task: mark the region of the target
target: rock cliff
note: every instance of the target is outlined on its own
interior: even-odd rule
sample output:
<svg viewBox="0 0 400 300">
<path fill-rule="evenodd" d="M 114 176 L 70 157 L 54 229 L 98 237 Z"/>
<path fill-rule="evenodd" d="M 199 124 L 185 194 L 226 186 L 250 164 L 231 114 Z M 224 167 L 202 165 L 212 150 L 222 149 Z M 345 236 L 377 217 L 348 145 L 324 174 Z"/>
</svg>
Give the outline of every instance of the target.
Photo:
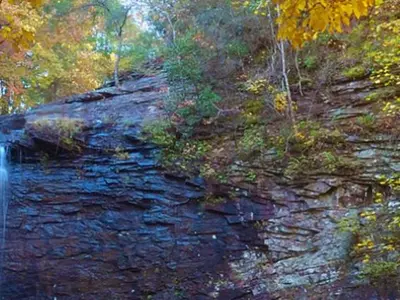
<svg viewBox="0 0 400 300">
<path fill-rule="evenodd" d="M 4 140 L 11 148 L 10 184 L 11 198 L 7 223 L 7 234 L 1 295 L 5 299 L 246 299 L 397 299 L 396 288 L 370 286 L 357 279 L 357 267 L 347 259 L 352 236 L 337 232 L 336 226 L 341 217 L 359 205 L 371 203 L 372 183 L 376 174 L 400 169 L 399 140 L 390 135 L 373 136 L 369 139 L 349 135 L 347 140 L 356 151 L 348 154 L 360 158 L 364 167 L 361 171 L 348 174 L 324 174 L 317 171 L 303 180 L 283 181 L 281 171 L 264 166 L 266 179 L 262 185 L 237 184 L 238 200 L 221 204 L 206 204 L 203 200 L 205 182 L 200 178 L 187 178 L 169 173 L 156 163 L 157 148 L 141 139 L 141 129 L 144 123 L 162 116 L 162 100 L 167 88 L 164 76 L 145 77 L 137 75 L 124 82 L 121 89 L 107 88 L 40 106 L 23 115 L 0 117 L 0 126 Z M 333 94 L 320 115 L 328 121 L 333 117 L 344 120 L 357 116 L 365 109 L 360 100 L 371 87 L 367 81 L 349 82 L 339 80 L 332 89 Z M 71 125 L 79 128 L 73 136 L 66 136 L 64 142 L 53 135 L 47 126 L 64 126 L 56 123 L 42 123 L 60 119 L 77 120 Z"/>
</svg>

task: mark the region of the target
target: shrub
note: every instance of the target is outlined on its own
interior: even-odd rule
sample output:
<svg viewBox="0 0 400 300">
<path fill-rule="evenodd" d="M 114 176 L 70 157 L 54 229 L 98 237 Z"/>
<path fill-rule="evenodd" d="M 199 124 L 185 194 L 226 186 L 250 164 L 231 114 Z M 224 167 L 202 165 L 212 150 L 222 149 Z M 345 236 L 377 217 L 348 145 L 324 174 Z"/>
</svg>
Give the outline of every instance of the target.
<svg viewBox="0 0 400 300">
<path fill-rule="evenodd" d="M 164 49 L 165 61 L 164 67 L 167 72 L 168 80 L 172 83 L 182 83 L 182 81 L 187 81 L 192 84 L 198 82 L 202 79 L 201 49 L 195 39 L 195 33 L 191 32 L 187 32 L 186 34 L 177 38 L 173 46 Z"/>
<path fill-rule="evenodd" d="M 80 150 L 80 147 L 76 143 L 74 139 L 83 130 L 84 126 L 84 122 L 82 119 L 72 118 L 63 117 L 63 118 L 52 119 L 48 118 L 44 119 L 39 119 L 28 125 L 28 129 L 32 134 L 36 136 L 55 143 L 65 149 L 70 151 L 75 150 Z"/>
<path fill-rule="evenodd" d="M 185 138 L 189 137 L 193 134 L 194 128 L 198 125 L 205 119 L 210 118 L 216 116 L 218 110 L 216 104 L 221 100 L 220 96 L 212 91 L 211 87 L 207 86 L 199 91 L 198 95 L 194 95 L 192 99 L 188 99 L 181 101 L 174 99 L 169 99 L 169 105 L 168 105 L 170 113 L 175 116 L 174 121 L 177 129 L 183 134 Z"/>
<path fill-rule="evenodd" d="M 249 54 L 249 49 L 245 43 L 243 41 L 239 40 L 235 40 L 226 45 L 226 51 L 227 55 L 231 57 L 235 57 L 242 58 Z"/>
<path fill-rule="evenodd" d="M 400 65 L 400 58 L 398 50 L 400 46 L 400 36 L 399 38 L 400 23 L 398 19 L 398 9 L 400 2 L 399 0 L 387 0 L 375 9 L 375 13 L 378 23 L 374 22 L 370 22 L 370 30 L 368 42 L 366 43 L 367 53 L 367 57 L 371 59 L 373 63 L 372 73 L 370 78 L 377 87 L 390 87 L 394 90 L 400 83 L 400 73 L 398 72 Z M 384 103 L 382 111 L 384 115 L 391 117 L 395 117 L 400 114 L 400 98 L 393 97 Z"/>
<path fill-rule="evenodd" d="M 247 172 L 245 176 L 246 181 L 251 182 L 255 182 L 257 179 L 257 173 L 253 170 L 251 170 Z"/>
<path fill-rule="evenodd" d="M 205 163 L 200 166 L 200 175 L 206 179 L 211 179 L 216 181 L 219 183 L 224 184 L 228 183 L 229 180 L 227 171 L 218 167 L 218 170 L 213 166 L 209 163 Z"/>
<path fill-rule="evenodd" d="M 129 152 L 124 151 L 124 149 L 120 147 L 118 147 L 115 149 L 115 153 L 114 155 L 117 159 L 122 160 L 127 160 L 131 157 L 130 156 Z"/>
<path fill-rule="evenodd" d="M 399 262 L 387 261 L 377 261 L 375 262 L 366 262 L 362 270 L 362 276 L 368 278 L 373 281 L 380 281 L 384 279 L 398 275 Z"/>
<path fill-rule="evenodd" d="M 382 113 L 386 116 L 391 117 L 395 117 L 399 115 L 400 115 L 400 97 L 396 97 L 394 101 L 385 101 L 382 109 Z"/>
<path fill-rule="evenodd" d="M 395 99 L 396 95 L 400 95 L 400 89 L 396 87 L 384 87 L 370 93 L 368 95 L 366 98 L 367 101 L 376 102 L 374 101 L 387 100 Z"/>
<path fill-rule="evenodd" d="M 396 197 L 400 195 L 400 174 L 393 174 L 389 176 L 378 175 L 374 193 L 374 206 L 364 209 L 356 216 L 351 216 L 343 218 L 339 224 L 339 229 L 353 233 L 356 239 L 353 249 L 352 254 L 355 259 L 361 260 L 362 266 L 361 275 L 369 279 L 374 282 L 386 279 L 392 276 L 398 275 L 400 244 L 400 213 L 398 208 L 389 201 L 393 195 Z"/>
<path fill-rule="evenodd" d="M 246 127 L 250 127 L 257 124 L 261 123 L 261 117 L 264 110 L 264 105 L 265 107 L 264 100 L 261 98 L 257 98 L 246 102 L 245 105 L 244 112 L 243 110 L 242 115 Z"/>
<path fill-rule="evenodd" d="M 169 121 L 165 120 L 157 120 L 159 121 L 154 121 L 144 124 L 143 128 L 144 138 L 151 141 L 153 143 L 164 148 L 169 148 L 174 147 L 176 141 L 176 137 L 173 133 L 169 131 L 172 127 L 172 125 Z"/>
<path fill-rule="evenodd" d="M 82 119 L 70 118 L 66 118 L 48 119 L 39 119 L 34 121 L 33 126 L 39 130 L 47 130 L 56 133 L 60 136 L 64 136 L 66 137 L 73 138 L 77 133 L 81 132 L 84 123 Z"/>
<path fill-rule="evenodd" d="M 160 156 L 159 158 L 162 165 L 173 168 L 180 171 L 184 171 L 190 173 L 194 173 L 200 170 L 200 165 L 202 165 L 206 156 L 211 149 L 211 146 L 208 142 L 191 139 L 178 139 L 173 126 L 170 121 L 163 120 L 161 121 L 155 121 L 145 124 L 143 128 L 144 135 L 144 139 L 153 143 L 161 148 Z"/>
<path fill-rule="evenodd" d="M 217 108 L 216 108 L 215 104 L 221 100 L 221 97 L 214 92 L 212 90 L 210 86 L 207 86 L 201 90 L 197 99 L 196 104 L 198 114 L 203 118 L 206 118 L 215 116 L 217 112 Z"/>
<path fill-rule="evenodd" d="M 317 159 L 323 169 L 333 173 L 340 169 L 352 169 L 353 166 L 356 166 L 356 162 L 353 161 L 337 155 L 330 151 L 324 151 L 319 155 Z"/>
<path fill-rule="evenodd" d="M 266 91 L 269 85 L 268 86 L 268 81 L 264 79 L 258 79 L 256 80 L 248 80 L 246 83 L 245 87 L 246 91 L 247 91 L 255 95 L 260 95 Z"/>
<path fill-rule="evenodd" d="M 333 152 L 329 151 L 322 152 L 318 152 L 315 154 L 309 154 L 308 156 L 302 155 L 298 157 L 291 157 L 288 162 L 288 164 L 283 174 L 287 177 L 297 177 L 303 175 L 307 175 L 307 173 L 313 170 L 319 170 L 319 172 L 323 172 L 332 173 L 339 171 L 353 171 L 358 169 L 362 166 L 358 161 L 348 158 L 340 156 Z"/>
<path fill-rule="evenodd" d="M 190 136 L 193 132 L 194 127 L 198 125 L 204 118 L 209 118 L 215 116 L 217 112 L 216 103 L 221 100 L 220 96 L 214 92 L 210 84 L 205 80 L 203 72 L 205 62 L 209 60 L 212 55 L 207 47 L 202 47 L 199 41 L 203 38 L 201 34 L 197 32 L 187 32 L 186 34 L 178 38 L 173 45 L 165 50 L 166 59 L 165 64 L 165 70 L 167 71 L 171 92 L 167 100 L 166 107 L 170 114 L 175 114 L 176 120 L 178 130 L 186 136 Z"/>
<path fill-rule="evenodd" d="M 284 171 L 285 178 L 286 177 L 291 177 L 299 175 L 299 174 L 304 172 L 304 170 L 305 170 L 309 170 L 310 166 L 309 162 L 305 156 L 301 156 L 299 157 L 293 157 L 289 159 L 287 166 Z M 304 168 L 307 166 L 307 168 L 305 169 Z"/>
<path fill-rule="evenodd" d="M 124 47 L 122 55 L 123 55 L 121 63 L 121 70 L 127 70 L 138 69 L 144 72 L 149 72 L 149 67 L 143 67 L 144 64 L 149 61 L 150 58 L 154 58 L 159 56 L 159 46 L 160 42 L 154 33 L 146 32 L 142 32 L 135 38 L 134 42 L 129 44 Z M 124 61 L 126 61 L 125 65 L 126 67 L 124 69 Z"/>
<path fill-rule="evenodd" d="M 344 138 L 341 132 L 337 129 L 323 128 L 319 123 L 311 121 L 303 121 L 298 124 L 298 130 L 297 134 L 292 137 L 291 142 L 291 150 L 298 151 L 305 153 L 315 152 L 321 150 L 329 145 L 333 145 L 337 147 L 344 143 Z"/>
<path fill-rule="evenodd" d="M 318 57 L 314 55 L 309 55 L 304 58 L 303 63 L 304 68 L 310 71 L 317 69 L 318 65 Z"/>
<path fill-rule="evenodd" d="M 369 130 L 373 130 L 376 124 L 376 117 L 372 114 L 366 114 L 366 115 L 358 117 L 357 120 L 357 124 L 364 128 Z"/>
<path fill-rule="evenodd" d="M 364 77 L 368 72 L 365 67 L 360 65 L 361 66 L 355 66 L 346 70 L 345 69 L 342 73 L 342 75 L 349 79 L 356 79 Z"/>
<path fill-rule="evenodd" d="M 338 228 L 340 232 L 347 232 L 356 233 L 361 229 L 361 225 L 359 221 L 359 219 L 357 215 L 352 215 L 341 219 L 338 225 Z"/>
<path fill-rule="evenodd" d="M 243 135 L 238 144 L 239 148 L 239 152 L 243 155 L 249 156 L 255 153 L 260 153 L 265 149 L 266 145 L 264 134 L 265 128 L 262 126 L 253 126 L 245 130 Z"/>
</svg>

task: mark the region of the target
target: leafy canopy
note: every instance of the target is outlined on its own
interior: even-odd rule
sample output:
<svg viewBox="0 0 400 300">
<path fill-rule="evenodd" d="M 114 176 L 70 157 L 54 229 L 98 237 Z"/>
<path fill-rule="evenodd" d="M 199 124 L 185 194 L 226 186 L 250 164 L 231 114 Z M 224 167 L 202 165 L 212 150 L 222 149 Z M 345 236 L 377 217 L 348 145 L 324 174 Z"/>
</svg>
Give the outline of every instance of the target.
<svg viewBox="0 0 400 300">
<path fill-rule="evenodd" d="M 278 25 L 278 39 L 286 40 L 290 41 L 293 47 L 298 48 L 304 45 L 304 43 L 317 38 L 319 34 L 324 32 L 335 33 L 339 33 L 343 32 L 345 27 L 350 27 L 352 19 L 358 19 L 368 15 L 372 7 L 381 4 L 383 0 L 271 0 L 276 7 L 277 16 L 276 21 Z M 271 4 L 270 0 L 257 0 L 249 1 L 245 0 L 242 5 L 252 10 L 256 15 L 268 16 L 268 8 Z M 237 6 L 238 1 L 234 1 Z"/>
</svg>

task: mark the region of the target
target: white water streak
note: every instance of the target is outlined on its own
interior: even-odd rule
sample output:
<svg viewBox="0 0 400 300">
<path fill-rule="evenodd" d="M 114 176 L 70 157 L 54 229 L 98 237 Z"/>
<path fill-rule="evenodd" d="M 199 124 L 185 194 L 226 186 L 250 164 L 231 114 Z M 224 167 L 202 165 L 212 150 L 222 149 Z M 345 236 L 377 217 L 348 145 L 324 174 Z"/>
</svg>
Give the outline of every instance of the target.
<svg viewBox="0 0 400 300">
<path fill-rule="evenodd" d="M 1 232 L 0 245 L 0 249 L 1 253 L 0 258 L 0 273 L 2 273 L 3 266 L 4 262 L 5 252 L 5 247 L 6 225 L 8 205 L 9 204 L 8 189 L 9 178 L 7 160 L 7 148 L 4 146 L 0 146 L 0 228 Z"/>
</svg>

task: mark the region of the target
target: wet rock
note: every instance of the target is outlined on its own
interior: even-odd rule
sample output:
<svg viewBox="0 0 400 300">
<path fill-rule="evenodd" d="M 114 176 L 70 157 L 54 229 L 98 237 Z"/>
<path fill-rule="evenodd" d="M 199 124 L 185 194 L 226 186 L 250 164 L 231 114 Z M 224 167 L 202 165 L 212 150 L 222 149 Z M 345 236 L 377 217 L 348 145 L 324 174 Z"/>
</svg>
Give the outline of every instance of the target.
<svg viewBox="0 0 400 300">
<path fill-rule="evenodd" d="M 336 223 L 352 208 L 371 202 L 373 180 L 377 174 L 399 169 L 399 157 L 390 135 L 364 138 L 349 136 L 347 141 L 357 148 L 353 155 L 362 159 L 364 170 L 348 174 L 339 172 L 329 175 L 317 170 L 312 176 L 291 180 L 283 178 L 282 171 L 266 165 L 258 168 L 269 177 L 264 186 L 236 181 L 237 198 L 218 204 L 204 204 L 205 183 L 203 179 L 175 175 L 161 169 L 157 161 L 158 149 L 141 138 L 142 123 L 164 116 L 161 104 L 167 87 L 163 74 L 154 77 L 134 76 L 125 81 L 120 89 L 111 86 L 97 91 L 75 96 L 36 108 L 24 115 L 0 117 L 0 128 L 4 140 L 12 144 L 13 161 L 10 168 L 11 198 L 7 223 L 7 240 L 3 267 L 2 298 L 7 299 L 221 299 L 373 299 L 378 295 L 374 288 L 356 280 L 356 273 L 346 272 L 351 236 L 337 233 Z M 37 136 L 34 131 L 26 134 L 25 128 L 40 118 L 66 118 L 85 119 L 85 128 L 79 140 L 81 152 L 59 151 L 55 140 Z M 371 88 L 367 81 L 343 81 L 333 86 L 333 92 L 338 96 L 331 101 L 332 109 L 328 114 L 344 119 L 358 116 L 366 112 L 364 107 L 335 107 L 344 99 L 358 99 Z M 116 147 L 129 154 L 127 159 L 119 159 L 116 155 Z M 21 163 L 18 153 L 22 150 L 24 154 Z"/>
</svg>

